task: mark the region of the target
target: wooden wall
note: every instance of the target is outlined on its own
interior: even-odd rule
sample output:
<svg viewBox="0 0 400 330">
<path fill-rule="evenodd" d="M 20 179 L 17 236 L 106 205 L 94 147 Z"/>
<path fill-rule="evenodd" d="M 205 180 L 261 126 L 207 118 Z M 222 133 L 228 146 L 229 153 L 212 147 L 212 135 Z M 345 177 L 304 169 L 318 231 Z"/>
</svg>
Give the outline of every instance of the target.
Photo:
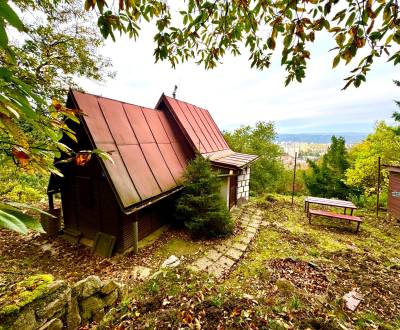
<svg viewBox="0 0 400 330">
<path fill-rule="evenodd" d="M 389 180 L 388 212 L 393 216 L 398 219 L 400 219 L 400 173 L 398 172 L 394 172 L 390 171 Z"/>
</svg>

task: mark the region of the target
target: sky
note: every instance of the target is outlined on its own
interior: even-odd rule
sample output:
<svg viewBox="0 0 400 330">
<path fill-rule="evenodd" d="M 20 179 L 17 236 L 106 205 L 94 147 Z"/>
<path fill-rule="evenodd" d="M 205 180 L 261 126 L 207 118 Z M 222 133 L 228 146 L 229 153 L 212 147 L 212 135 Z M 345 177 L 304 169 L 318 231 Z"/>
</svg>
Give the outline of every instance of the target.
<svg viewBox="0 0 400 330">
<path fill-rule="evenodd" d="M 358 88 L 350 87 L 344 91 L 340 90 L 344 85 L 344 79 L 359 61 L 355 61 L 346 66 L 341 64 L 335 69 L 331 69 L 334 52 L 327 51 L 335 46 L 328 36 L 317 36 L 315 44 L 311 49 L 311 57 L 305 79 L 301 84 L 295 82 L 284 88 L 285 70 L 280 65 L 280 53 L 279 49 L 273 54 L 271 67 L 263 71 L 252 69 L 246 55 L 238 57 L 227 56 L 216 69 L 206 70 L 193 62 L 178 65 L 174 70 L 168 62 L 154 63 L 153 51 L 154 47 L 153 41 L 154 27 L 148 24 L 143 26 L 139 39 L 135 41 L 124 36 L 118 38 L 116 42 L 107 40 L 99 52 L 103 55 L 111 58 L 116 77 L 100 83 L 81 78 L 76 80 L 82 88 L 88 92 L 148 107 L 154 107 L 162 93 L 172 95 L 174 85 L 178 85 L 177 98 L 199 106 L 209 110 L 220 128 L 224 130 L 232 130 L 243 125 L 252 125 L 259 121 L 274 121 L 278 133 L 326 133 L 357 132 L 368 133 L 372 131 L 377 120 L 385 120 L 392 124 L 391 115 L 397 109 L 393 101 L 400 98 L 400 89 L 393 84 L 393 79 L 400 79 L 399 69 L 384 59 L 379 60 L 367 77 L 367 81 Z"/>
</svg>

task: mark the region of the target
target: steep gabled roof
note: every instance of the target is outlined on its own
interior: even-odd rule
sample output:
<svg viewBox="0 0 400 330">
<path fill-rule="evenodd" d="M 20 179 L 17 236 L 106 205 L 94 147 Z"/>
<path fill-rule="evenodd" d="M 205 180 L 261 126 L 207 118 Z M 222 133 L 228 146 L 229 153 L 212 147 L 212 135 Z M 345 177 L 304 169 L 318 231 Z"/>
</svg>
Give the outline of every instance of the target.
<svg viewBox="0 0 400 330">
<path fill-rule="evenodd" d="M 217 166 L 232 168 L 243 168 L 259 157 L 255 155 L 244 154 L 235 152 L 230 149 L 221 132 L 211 116 L 208 110 L 199 107 L 186 102 L 169 97 L 163 94 L 155 108 L 161 108 L 163 103 L 175 118 L 192 147 L 195 151 L 210 159 L 213 164 Z"/>
<path fill-rule="evenodd" d="M 85 127 L 94 147 L 111 153 L 114 164 L 110 161 L 103 161 L 103 165 L 123 208 L 127 209 L 133 205 L 153 198 L 161 194 L 169 192 L 180 185 L 181 176 L 190 156 L 185 146 L 187 142 L 178 134 L 178 130 L 174 121 L 168 114 L 162 111 L 147 108 L 81 92 L 73 91 L 70 93 L 76 106 L 83 112 L 82 121 Z"/>
</svg>

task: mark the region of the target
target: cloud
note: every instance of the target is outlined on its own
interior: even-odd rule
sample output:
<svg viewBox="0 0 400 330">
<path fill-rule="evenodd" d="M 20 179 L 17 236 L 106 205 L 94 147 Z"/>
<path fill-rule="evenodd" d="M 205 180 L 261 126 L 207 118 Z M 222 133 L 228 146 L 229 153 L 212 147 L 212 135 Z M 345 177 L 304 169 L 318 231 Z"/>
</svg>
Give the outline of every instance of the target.
<svg viewBox="0 0 400 330">
<path fill-rule="evenodd" d="M 274 54 L 272 67 L 262 72 L 251 68 L 246 55 L 236 58 L 229 56 L 216 69 L 207 71 L 201 66 L 191 63 L 179 64 L 175 70 L 170 67 L 169 63 L 154 63 L 153 51 L 154 47 L 153 41 L 154 27 L 145 24 L 137 42 L 122 36 L 117 42 L 107 41 L 101 53 L 111 58 L 117 74 L 116 78 L 102 83 L 93 82 L 86 79 L 78 79 L 78 83 L 89 92 L 149 107 L 154 107 L 162 92 L 171 95 L 175 84 L 178 85 L 178 98 L 205 108 L 209 109 L 221 129 L 233 129 L 241 125 L 252 124 L 258 121 L 275 121 L 279 131 L 287 133 L 311 132 L 332 131 L 371 131 L 376 120 L 389 119 L 396 107 L 392 100 L 398 98 L 399 89 L 394 86 L 392 79 L 396 79 L 392 65 L 381 60 L 376 65 L 363 85 L 357 89 L 350 87 L 345 91 L 340 91 L 344 84 L 343 78 L 347 76 L 353 67 L 340 65 L 333 71 L 331 65 L 334 54 L 327 51 L 331 48 L 330 40 L 323 36 L 312 48 L 312 57 L 303 83 L 294 83 L 284 88 L 285 71 L 280 65 L 279 50 Z"/>
</svg>

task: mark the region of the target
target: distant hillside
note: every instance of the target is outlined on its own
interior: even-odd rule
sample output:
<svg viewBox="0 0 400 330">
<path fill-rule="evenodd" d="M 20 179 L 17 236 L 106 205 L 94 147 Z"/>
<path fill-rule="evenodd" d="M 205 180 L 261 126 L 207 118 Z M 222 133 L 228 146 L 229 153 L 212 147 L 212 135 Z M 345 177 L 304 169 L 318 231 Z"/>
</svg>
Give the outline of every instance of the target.
<svg viewBox="0 0 400 330">
<path fill-rule="evenodd" d="M 333 134 L 324 133 L 306 134 L 308 133 L 290 134 L 278 134 L 277 138 L 277 142 L 295 142 L 318 143 L 331 143 L 331 136 L 334 135 L 338 137 L 343 136 L 347 144 L 354 144 L 359 142 L 365 138 L 369 133 L 362 133 L 348 132 L 346 133 L 331 133 Z"/>
</svg>

